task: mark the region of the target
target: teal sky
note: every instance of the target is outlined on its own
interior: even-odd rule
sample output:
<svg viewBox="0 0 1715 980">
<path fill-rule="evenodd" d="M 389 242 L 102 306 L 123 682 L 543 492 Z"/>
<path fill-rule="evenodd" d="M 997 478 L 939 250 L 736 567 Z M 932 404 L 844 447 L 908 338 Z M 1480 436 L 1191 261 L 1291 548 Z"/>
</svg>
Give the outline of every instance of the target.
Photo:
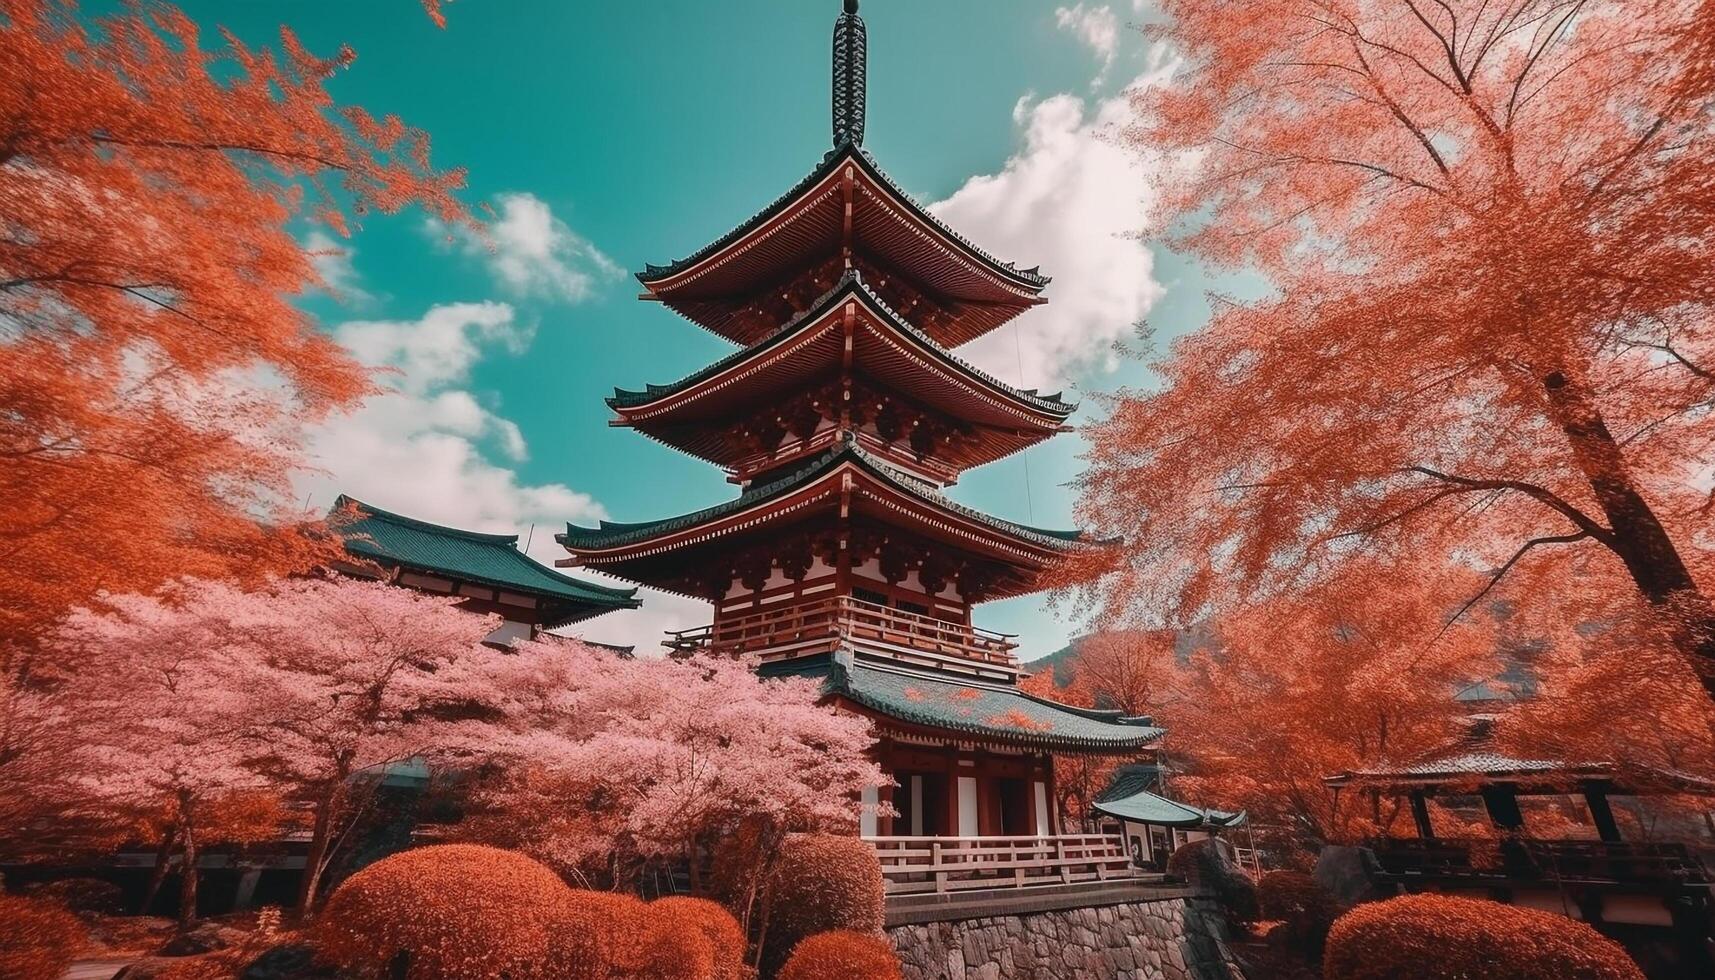
<svg viewBox="0 0 1715 980">
<path fill-rule="evenodd" d="M 349 42 L 359 58 L 331 84 L 337 99 L 399 116 L 430 133 L 437 166 L 469 168 L 471 202 L 487 201 L 520 222 L 492 254 L 427 229 L 421 213 L 366 220 L 327 272 L 345 286 L 343 300 L 306 300 L 327 327 L 370 361 L 400 368 L 392 399 L 311 435 L 319 466 L 299 484 L 312 509 L 326 509 L 337 490 L 425 519 L 530 534 L 532 555 L 553 559 L 552 535 L 566 519 L 646 520 L 694 510 L 734 493 L 714 468 L 606 423 L 610 389 L 671 381 L 730 351 L 732 346 L 653 304 L 638 302 L 633 270 L 686 255 L 760 208 L 810 170 L 828 147 L 829 36 L 838 0 L 612 3 L 463 0 L 448 5 L 449 29 L 437 30 L 412 1 L 231 0 L 183 4 L 202 24 L 227 26 L 252 44 L 270 43 L 283 22 L 320 54 Z M 1033 0 L 863 0 L 870 41 L 868 148 L 895 179 L 946 218 L 999 257 L 1055 275 L 1049 304 L 963 353 L 1008 381 L 1098 391 L 1147 380 L 1139 363 L 1113 364 L 1107 348 L 1146 312 L 1159 341 L 1200 324 L 1209 277 L 1154 244 L 1144 205 L 1166 172 L 1102 139 L 1103 124 L 1124 120 L 1123 87 L 1163 65 L 1129 24 L 1142 16 L 1131 0 L 1077 6 Z M 970 474 L 950 492 L 963 503 L 1042 526 L 1070 526 L 1080 441 L 1075 434 Z M 1029 598 L 981 607 L 978 624 L 1020 634 L 1026 658 L 1053 651 L 1076 629 Z M 648 595 L 643 613 L 605 616 L 582 629 L 593 639 L 651 644 L 662 626 L 706 622 L 708 608 Z"/>
</svg>

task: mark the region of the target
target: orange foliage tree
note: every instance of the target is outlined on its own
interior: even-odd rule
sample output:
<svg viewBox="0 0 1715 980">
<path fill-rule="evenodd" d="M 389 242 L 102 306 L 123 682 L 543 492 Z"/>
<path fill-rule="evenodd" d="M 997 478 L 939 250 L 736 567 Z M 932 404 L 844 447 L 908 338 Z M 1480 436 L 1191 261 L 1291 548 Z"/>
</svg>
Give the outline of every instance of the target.
<svg viewBox="0 0 1715 980">
<path fill-rule="evenodd" d="M 1176 771 L 1170 795 L 1204 805 L 1247 810 L 1259 825 L 1285 830 L 1289 844 L 1310 846 L 1387 831 L 1400 816 L 1398 802 L 1365 800 L 1363 809 L 1330 794 L 1322 780 L 1335 773 L 1408 760 L 1459 735 L 1460 706 L 1452 697 L 1462 685 L 1496 672 L 1493 652 L 1502 635 L 1489 615 L 1467 619 L 1440 631 L 1455 597 L 1472 587 L 1473 574 L 1422 569 L 1407 577 L 1398 565 L 1354 560 L 1335 577 L 1219 618 L 1209 644 L 1175 673 L 1157 711 L 1169 733 L 1167 751 Z"/>
<path fill-rule="evenodd" d="M 1095 594 L 1115 616 L 1156 607 L 1195 617 L 1224 602 L 1295 591 L 1361 556 L 1444 554 L 1496 576 L 1550 557 L 1594 553 L 1619 572 L 1612 580 L 1644 601 L 1711 692 L 1715 691 L 1715 609 L 1705 591 L 1715 362 L 1715 269 L 1706 251 L 1714 228 L 1715 1 L 1689 0 L 1641 5 L 1610 0 L 1449 0 L 1427 4 L 1350 0 L 1166 0 L 1160 34 L 1184 56 L 1185 70 L 1173 83 L 1138 92 L 1144 120 L 1129 136 L 1151 152 L 1180 151 L 1201 170 L 1168 203 L 1188 250 L 1217 265 L 1258 269 L 1276 289 L 1258 302 L 1218 301 L 1210 324 L 1176 343 L 1159 391 L 1124 393 L 1093 432 L 1081 515 L 1095 530 L 1133 543 L 1116 574 Z"/>
<path fill-rule="evenodd" d="M 23 656 L 66 609 L 104 591 L 147 591 L 171 575 L 251 575 L 288 570 L 310 559 L 303 537 L 256 520 L 281 506 L 302 423 L 354 403 L 370 389 L 366 371 L 291 301 L 319 281 L 310 256 L 293 236 L 294 223 L 313 220 L 344 234 L 347 214 L 390 213 L 416 202 L 444 221 L 472 220 L 453 195 L 464 174 L 431 167 L 426 136 L 393 118 L 336 105 L 324 84 L 354 59 L 349 48 L 328 59 L 314 56 L 283 30 L 279 51 L 249 48 L 229 34 L 211 51 L 190 19 L 167 4 L 135 2 L 112 16 L 85 18 L 69 0 L 0 0 L 0 367 L 0 595 L 0 673 L 8 676 L 0 702 L 13 703 Z"/>
</svg>

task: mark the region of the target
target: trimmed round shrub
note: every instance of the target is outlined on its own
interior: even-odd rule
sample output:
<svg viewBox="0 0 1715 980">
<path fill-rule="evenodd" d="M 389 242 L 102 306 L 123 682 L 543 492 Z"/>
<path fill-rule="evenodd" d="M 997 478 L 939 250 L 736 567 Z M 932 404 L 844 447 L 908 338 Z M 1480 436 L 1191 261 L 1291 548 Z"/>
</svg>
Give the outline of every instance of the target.
<svg viewBox="0 0 1715 980">
<path fill-rule="evenodd" d="M 880 936 L 846 930 L 836 930 L 811 936 L 796 946 L 778 976 L 778 980 L 900 980 L 901 973 L 899 961 L 891 945 Z"/>
<path fill-rule="evenodd" d="M 695 914 L 669 908 L 666 914 L 630 895 L 589 891 L 572 891 L 555 916 L 549 954 L 540 976 L 559 980 L 715 980 L 719 957 L 714 943 Z M 742 965 L 742 943 L 737 956 Z"/>
<path fill-rule="evenodd" d="M 647 908 L 658 927 L 672 929 L 682 925 L 699 930 L 709 941 L 714 961 L 712 980 L 742 980 L 744 973 L 744 959 L 746 939 L 738 922 L 726 908 L 710 900 L 686 897 L 668 897 L 650 903 Z"/>
<path fill-rule="evenodd" d="M 1284 938 L 1290 947 L 1311 954 L 1320 954 L 1331 925 L 1339 914 L 1339 907 L 1332 897 L 1311 875 L 1300 871 L 1280 870 L 1263 873 L 1256 886 L 1260 918 L 1283 922 Z"/>
<path fill-rule="evenodd" d="M 317 923 L 318 947 L 328 960 L 360 980 L 395 976 L 401 962 L 406 980 L 450 980 L 479 977 L 533 978 L 548 955 L 552 930 L 569 898 L 570 890 L 550 869 L 521 854 L 490 847 L 458 844 L 427 847 L 392 855 L 352 875 L 333 893 Z"/>
<path fill-rule="evenodd" d="M 0 976 L 10 980 L 60 980 L 69 967 L 85 940 L 84 927 L 72 913 L 53 903 L 15 896 L 0 894 Z"/>
<path fill-rule="evenodd" d="M 884 882 L 873 847 L 856 837 L 816 834 L 793 834 L 784 841 L 771 883 L 764 953 L 764 975 L 777 971 L 793 948 L 812 935 L 839 929 L 863 933 L 879 933 L 884 923 Z"/>
<path fill-rule="evenodd" d="M 1329 933 L 1323 964 L 1325 980 L 1461 980 L 1477 976 L 1490 980 L 1643 980 L 1644 975 L 1621 947 L 1583 923 L 1547 912 L 1484 900 L 1424 894 L 1407 896 L 1361 905 L 1337 919 Z"/>
<path fill-rule="evenodd" d="M 1217 838 L 1205 838 L 1186 843 L 1172 852 L 1167 865 L 1168 873 L 1193 885 L 1211 891 L 1220 903 L 1230 924 L 1255 922 L 1258 916 L 1258 901 L 1255 883 L 1237 864 L 1225 842 Z"/>
</svg>

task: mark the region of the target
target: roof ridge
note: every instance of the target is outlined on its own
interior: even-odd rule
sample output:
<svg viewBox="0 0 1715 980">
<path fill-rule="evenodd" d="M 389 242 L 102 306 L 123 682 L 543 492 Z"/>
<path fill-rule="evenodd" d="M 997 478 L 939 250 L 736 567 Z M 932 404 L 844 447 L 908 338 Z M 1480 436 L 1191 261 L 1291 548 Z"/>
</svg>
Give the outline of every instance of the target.
<svg viewBox="0 0 1715 980">
<path fill-rule="evenodd" d="M 512 535 L 473 531 L 433 523 L 374 506 L 349 495 L 340 493 L 330 511 L 330 516 L 348 505 L 354 507 L 366 517 L 448 535 L 482 543 L 516 545 L 519 535 Z"/>
</svg>

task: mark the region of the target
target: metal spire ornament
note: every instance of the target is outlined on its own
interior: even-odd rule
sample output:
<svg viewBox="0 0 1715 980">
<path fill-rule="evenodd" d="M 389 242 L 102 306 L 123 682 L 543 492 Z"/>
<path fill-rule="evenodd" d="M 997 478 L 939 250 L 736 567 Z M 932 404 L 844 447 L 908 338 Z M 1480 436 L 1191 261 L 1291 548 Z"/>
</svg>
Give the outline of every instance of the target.
<svg viewBox="0 0 1715 980">
<path fill-rule="evenodd" d="M 836 20 L 833 37 L 832 108 L 832 135 L 835 149 L 846 145 L 862 146 L 865 125 L 867 57 L 867 31 L 863 20 L 858 14 L 858 0 L 844 0 L 844 12 Z"/>
</svg>

